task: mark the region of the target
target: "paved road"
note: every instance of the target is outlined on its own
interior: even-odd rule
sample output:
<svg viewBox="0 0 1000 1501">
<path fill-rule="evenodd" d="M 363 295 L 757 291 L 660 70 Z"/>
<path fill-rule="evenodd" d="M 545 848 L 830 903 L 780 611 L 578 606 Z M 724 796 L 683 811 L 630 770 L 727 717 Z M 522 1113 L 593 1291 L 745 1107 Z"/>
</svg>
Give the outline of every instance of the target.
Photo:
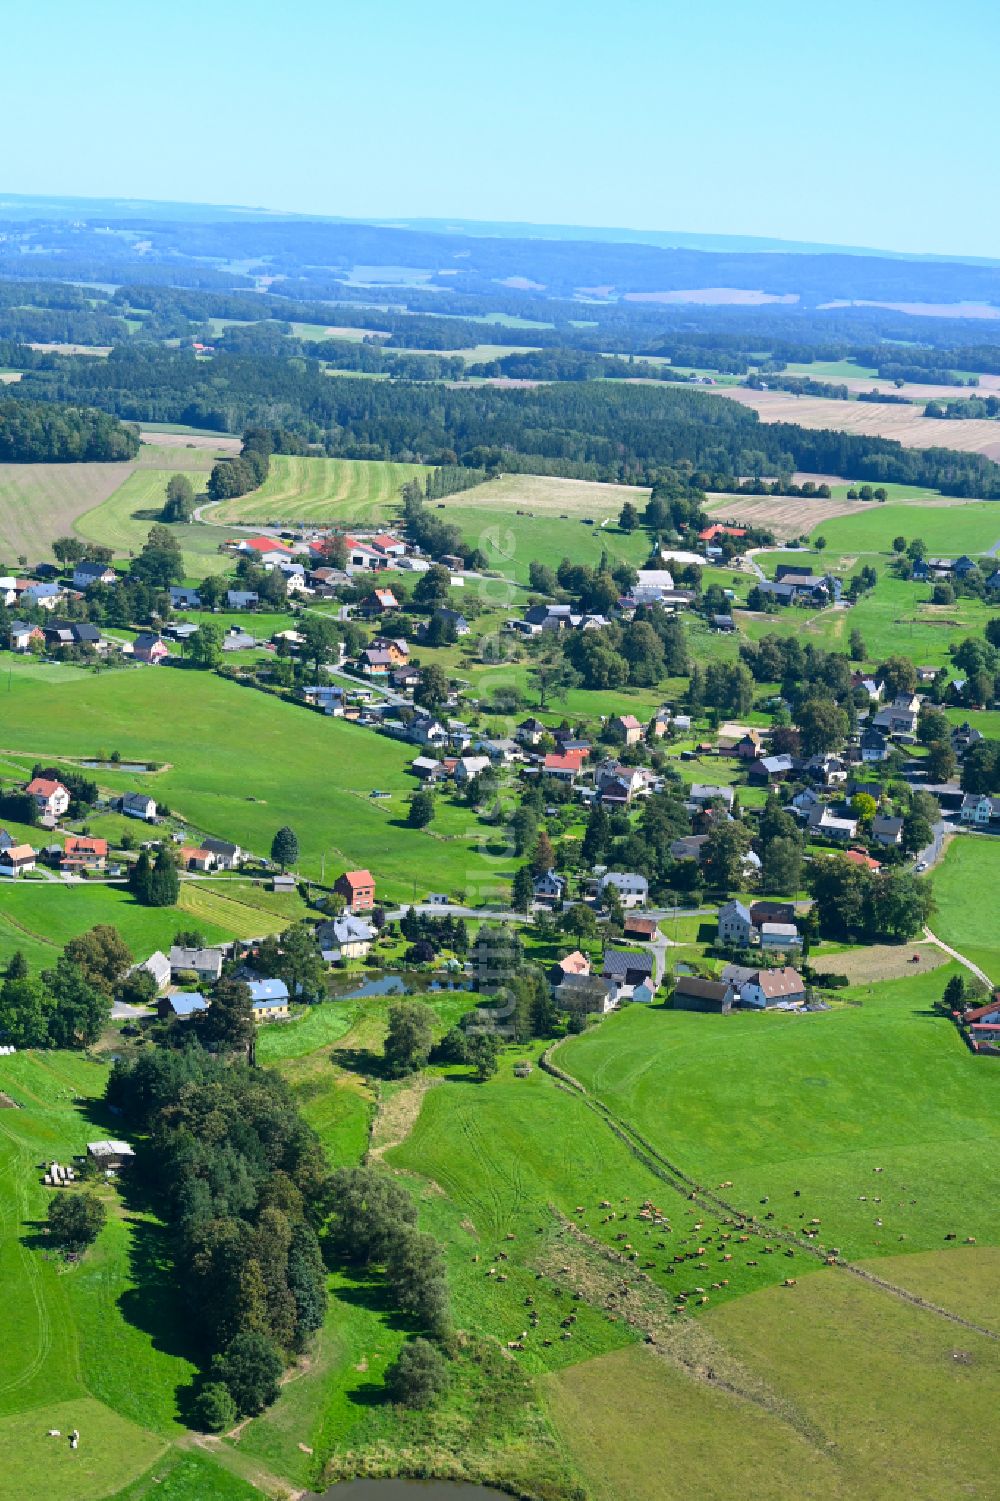
<svg viewBox="0 0 1000 1501">
<path fill-rule="evenodd" d="M 955 826 L 949 822 L 939 819 L 933 826 L 933 839 L 925 848 L 917 852 L 916 859 L 917 864 L 924 863 L 929 871 L 939 861 L 943 853 L 943 843 L 945 835 L 956 832 Z"/>
</svg>

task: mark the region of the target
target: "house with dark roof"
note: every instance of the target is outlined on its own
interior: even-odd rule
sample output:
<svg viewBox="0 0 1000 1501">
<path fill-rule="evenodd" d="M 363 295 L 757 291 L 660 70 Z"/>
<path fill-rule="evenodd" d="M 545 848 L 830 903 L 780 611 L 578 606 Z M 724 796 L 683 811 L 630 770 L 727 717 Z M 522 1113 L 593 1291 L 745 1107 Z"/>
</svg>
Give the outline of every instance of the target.
<svg viewBox="0 0 1000 1501">
<path fill-rule="evenodd" d="M 752 937 L 753 926 L 751 912 L 742 902 L 734 899 L 721 906 L 718 913 L 718 942 L 725 947 L 739 949 L 749 947 Z"/>
<path fill-rule="evenodd" d="M 682 975 L 677 978 L 673 993 L 673 1008 L 726 1015 L 731 1013 L 736 996 L 732 983 Z"/>
<path fill-rule="evenodd" d="M 636 986 L 642 983 L 655 980 L 655 969 L 654 956 L 649 953 L 639 953 L 611 948 L 605 950 L 602 967 L 602 977 L 612 983 L 615 989 L 616 999 L 629 998 Z"/>
</svg>

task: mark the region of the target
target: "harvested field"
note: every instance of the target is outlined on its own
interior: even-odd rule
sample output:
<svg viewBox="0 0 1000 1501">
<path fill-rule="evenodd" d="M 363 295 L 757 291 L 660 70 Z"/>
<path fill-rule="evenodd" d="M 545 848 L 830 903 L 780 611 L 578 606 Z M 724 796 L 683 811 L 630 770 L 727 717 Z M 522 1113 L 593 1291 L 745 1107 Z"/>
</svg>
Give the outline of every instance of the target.
<svg viewBox="0 0 1000 1501">
<path fill-rule="evenodd" d="M 143 434 L 143 440 L 136 463 L 139 468 L 170 469 L 174 471 L 196 472 L 207 476 L 218 458 L 231 455 L 232 450 L 228 446 L 233 440 L 220 437 L 217 442 L 207 444 L 194 438 L 172 435 Z M 169 437 L 171 441 L 166 443 L 159 440 Z"/>
<path fill-rule="evenodd" d="M 63 464 L 0 464 L 0 548 L 8 563 L 25 554 L 33 562 L 48 556 L 53 539 L 72 533 L 79 517 L 106 501 L 133 472 L 132 465 L 120 463 L 67 463 Z"/>
<path fill-rule="evenodd" d="M 206 449 L 212 452 L 238 454 L 243 441 L 239 438 L 223 435 L 187 433 L 180 431 L 168 431 L 143 428 L 140 433 L 142 444 L 157 445 L 173 448 L 180 446 L 186 449 Z"/>
<path fill-rule="evenodd" d="M 714 387 L 709 393 L 740 402 L 756 411 L 763 422 L 789 422 L 811 429 L 829 430 L 894 439 L 910 447 L 950 447 L 957 450 L 982 453 L 991 458 L 1000 457 L 1000 423 L 989 419 L 974 419 L 957 422 L 947 422 L 922 416 L 916 407 L 876 403 L 847 402 L 815 397 L 798 397 L 781 391 L 756 391 L 743 387 Z"/>
<path fill-rule="evenodd" d="M 663 304 L 692 303 L 709 306 L 733 305 L 744 306 L 756 306 L 768 304 L 795 304 L 800 300 L 797 293 L 769 294 L 759 290 L 727 287 L 710 287 L 698 289 L 623 293 L 623 301 L 630 302 Z"/>
<path fill-rule="evenodd" d="M 903 945 L 877 944 L 855 950 L 828 956 L 817 955 L 815 961 L 818 968 L 846 974 L 852 984 L 857 985 L 905 978 L 923 974 L 948 962 L 948 956 L 939 947 L 924 940 Z M 919 956 L 919 962 L 913 963 L 914 956 Z"/>
<path fill-rule="evenodd" d="M 816 526 L 830 519 L 871 509 L 870 503 L 831 499 L 812 499 L 797 497 L 729 495 L 709 492 L 706 510 L 714 519 L 769 529 L 780 540 L 811 533 Z"/>
<path fill-rule="evenodd" d="M 480 506 L 498 511 L 511 505 L 522 506 L 528 511 L 560 516 L 603 518 L 610 517 L 616 520 L 626 499 L 638 506 L 644 505 L 650 492 L 645 488 L 546 476 L 509 474 L 449 497 L 445 503 L 463 507 Z"/>
</svg>

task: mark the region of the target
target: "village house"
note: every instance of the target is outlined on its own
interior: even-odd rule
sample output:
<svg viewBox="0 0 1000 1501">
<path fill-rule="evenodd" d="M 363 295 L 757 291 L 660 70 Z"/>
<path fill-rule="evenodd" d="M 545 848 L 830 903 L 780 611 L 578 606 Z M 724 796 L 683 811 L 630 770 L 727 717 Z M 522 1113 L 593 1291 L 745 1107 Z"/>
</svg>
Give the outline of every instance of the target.
<svg viewBox="0 0 1000 1501">
<path fill-rule="evenodd" d="M 214 858 L 211 852 L 203 848 L 189 845 L 182 846 L 179 852 L 179 859 L 184 869 L 192 871 L 209 872 L 214 866 Z"/>
<path fill-rule="evenodd" d="M 753 937 L 753 925 L 750 911 L 740 900 L 732 899 L 720 908 L 718 914 L 718 943 L 724 947 L 740 949 L 749 947 Z"/>
<path fill-rule="evenodd" d="M 34 777 L 26 786 L 24 790 L 33 800 L 40 815 L 52 820 L 57 820 L 65 815 L 71 802 L 71 794 L 62 782 L 55 779 L 43 777 Z"/>
<path fill-rule="evenodd" d="M 648 901 L 649 885 L 646 876 L 633 872 L 608 872 L 601 877 L 598 886 L 598 893 L 602 903 L 607 905 L 609 890 L 617 891 L 621 906 L 626 909 L 643 906 Z"/>
<path fill-rule="evenodd" d="M 653 715 L 649 723 L 648 732 L 653 739 L 662 739 L 670 732 L 671 720 L 669 713 L 665 711 L 660 711 Z"/>
<path fill-rule="evenodd" d="M 623 931 L 625 938 L 643 942 L 654 942 L 660 934 L 657 919 L 644 917 L 629 912 L 625 918 Z"/>
<path fill-rule="evenodd" d="M 902 839 L 903 821 L 902 817 L 877 814 L 871 823 L 871 835 L 874 841 L 880 845 L 892 847 L 901 845 Z"/>
<path fill-rule="evenodd" d="M 219 948 L 212 947 L 200 948 L 172 945 L 168 955 L 172 981 L 176 983 L 181 975 L 193 973 L 200 982 L 214 983 L 221 977 L 223 962 L 223 951 Z"/>
<path fill-rule="evenodd" d="M 555 987 L 554 995 L 557 1007 L 582 1014 L 603 1015 L 613 1010 L 617 1000 L 617 992 L 613 983 L 605 978 L 588 973 L 568 973 Z"/>
<path fill-rule="evenodd" d="M 358 607 L 361 614 L 368 616 L 379 616 L 399 609 L 398 601 L 391 589 L 383 588 L 374 589 Z"/>
<path fill-rule="evenodd" d="M 688 790 L 688 801 L 698 806 L 707 806 L 717 801 L 721 802 L 727 810 L 731 811 L 734 803 L 734 789 L 730 786 L 693 783 Z"/>
<path fill-rule="evenodd" d="M 162 992 L 171 984 L 172 972 L 169 959 L 162 951 L 156 950 L 147 959 L 140 964 L 135 965 L 130 973 L 145 972 L 150 974 L 156 984 L 158 992 Z"/>
<path fill-rule="evenodd" d="M 514 733 L 514 738 L 521 744 L 532 748 L 537 746 L 542 739 L 550 733 L 548 729 L 542 722 L 535 718 L 528 718 L 519 724 Z"/>
<path fill-rule="evenodd" d="M 0 877 L 14 879 L 35 869 L 37 861 L 37 853 L 31 845 L 26 843 L 12 845 L 0 852 Z"/>
<path fill-rule="evenodd" d="M 31 651 L 33 644 L 42 644 L 44 640 L 44 634 L 40 626 L 24 621 L 16 620 L 11 622 L 8 633 L 8 641 L 12 651 L 23 654 Z"/>
<path fill-rule="evenodd" d="M 738 986 L 741 1005 L 754 1009 L 767 1009 L 781 1004 L 790 1005 L 804 1004 L 806 997 L 806 985 L 801 975 L 792 967 L 786 966 L 781 968 L 755 970 Z"/>
<path fill-rule="evenodd" d="M 149 632 L 140 632 L 136 637 L 133 643 L 132 652 L 133 659 L 146 665 L 157 665 L 170 655 L 168 647 L 160 635 Z"/>
<path fill-rule="evenodd" d="M 185 1021 L 208 1010 L 210 1005 L 208 999 L 199 992 L 178 992 L 160 999 L 157 1006 L 158 1015 L 163 1019 L 174 1018 Z"/>
<path fill-rule="evenodd" d="M 60 619 L 54 619 L 43 627 L 43 635 L 46 647 L 53 650 L 65 647 L 83 647 L 98 651 L 106 650 L 107 645 L 98 627 L 88 622 L 72 622 Z"/>
<path fill-rule="evenodd" d="M 492 767 L 492 763 L 488 755 L 476 755 L 474 756 L 462 756 L 457 759 L 454 774 L 454 779 L 457 784 L 465 784 L 476 779 Z"/>
<path fill-rule="evenodd" d="M 630 598 L 638 605 L 648 605 L 662 602 L 664 595 L 674 591 L 674 578 L 668 569 L 643 569 L 638 572 L 637 582 L 630 592 Z"/>
<path fill-rule="evenodd" d="M 289 1012 L 289 994 L 287 986 L 283 980 L 269 978 L 249 981 L 253 1019 L 257 1023 L 288 1017 Z"/>
<path fill-rule="evenodd" d="M 60 869 L 67 873 L 87 869 L 103 870 L 107 863 L 109 848 L 107 839 L 79 836 L 69 836 L 66 840 L 60 857 Z"/>
<path fill-rule="evenodd" d="M 75 564 L 72 576 L 73 588 L 85 593 L 93 585 L 112 585 L 116 582 L 117 576 L 114 569 L 105 563 L 90 559 L 85 559 Z"/>
<path fill-rule="evenodd" d="M 759 934 L 761 948 L 784 952 L 801 948 L 802 940 L 795 922 L 765 922 L 760 925 Z"/>
<path fill-rule="evenodd" d="M 175 609 L 201 609 L 201 598 L 197 588 L 186 586 L 171 585 L 170 591 L 171 606 Z"/>
<path fill-rule="evenodd" d="M 760 758 L 751 763 L 748 774 L 748 782 L 753 785 L 773 786 L 790 776 L 795 768 L 790 754 L 780 754 Z"/>
<path fill-rule="evenodd" d="M 566 879 L 551 869 L 533 879 L 533 895 L 536 902 L 551 906 L 558 904 L 563 900 L 566 888 Z"/>
<path fill-rule="evenodd" d="M 376 936 L 376 930 L 367 922 L 351 913 L 345 912 L 333 920 L 320 923 L 317 928 L 316 935 L 323 959 L 328 963 L 337 963 L 352 959 L 365 959 Z"/>
<path fill-rule="evenodd" d="M 673 994 L 673 1008 L 708 1013 L 731 1014 L 735 995 L 732 983 L 682 975 L 676 979 Z"/>
<path fill-rule="evenodd" d="M 225 870 L 238 869 L 245 859 L 245 853 L 240 846 L 212 836 L 206 836 L 201 842 L 201 847 L 214 857 L 215 868 Z"/>
<path fill-rule="evenodd" d="M 56 584 L 40 582 L 29 582 L 25 588 L 19 591 L 18 597 L 21 604 L 27 606 L 34 606 L 49 611 L 53 610 L 64 597 L 65 591 Z"/>
<path fill-rule="evenodd" d="M 240 611 L 255 610 L 259 604 L 259 596 L 258 591 L 237 589 L 228 589 L 226 598 L 227 602 L 227 608 L 234 611 Z"/>
<path fill-rule="evenodd" d="M 960 812 L 961 823 L 977 827 L 987 827 L 995 820 L 1000 820 L 1000 797 L 992 797 L 985 794 L 969 794 L 963 797 Z"/>
<path fill-rule="evenodd" d="M 952 732 L 951 737 L 952 747 L 957 757 L 960 761 L 972 747 L 983 739 L 982 732 L 965 721 Z"/>
<path fill-rule="evenodd" d="M 370 872 L 365 869 L 344 872 L 334 884 L 334 890 L 344 897 L 347 910 L 354 912 L 371 910 L 375 904 L 375 882 Z"/>
<path fill-rule="evenodd" d="M 880 729 L 870 726 L 863 731 L 860 738 L 861 759 L 863 763 L 881 763 L 888 759 L 890 752 L 889 742 Z"/>
<path fill-rule="evenodd" d="M 846 843 L 856 837 L 858 820 L 854 817 L 839 816 L 825 805 L 810 812 L 808 820 L 809 831 L 814 835 L 839 843 Z"/>
<path fill-rule="evenodd" d="M 574 950 L 556 961 L 549 973 L 550 982 L 555 988 L 567 977 L 571 975 L 580 976 L 589 976 L 591 972 L 591 960 L 579 950 Z"/>
<path fill-rule="evenodd" d="M 615 1000 L 630 998 L 636 986 L 648 982 L 655 982 L 654 956 L 648 953 L 638 953 L 611 948 L 604 951 L 601 977 L 613 984 Z"/>
<path fill-rule="evenodd" d="M 755 729 L 750 729 L 738 740 L 732 748 L 732 753 L 741 759 L 748 760 L 755 760 L 763 756 L 763 747 L 760 733 Z"/>
<path fill-rule="evenodd" d="M 627 747 L 639 744 L 642 740 L 643 728 L 641 723 L 633 714 L 615 716 L 611 721 L 611 727 Z"/>
<path fill-rule="evenodd" d="M 155 823 L 157 806 L 156 799 L 148 794 L 134 792 L 122 795 L 120 806 L 123 815 Z"/>
<path fill-rule="evenodd" d="M 672 841 L 669 850 L 671 858 L 678 861 L 685 860 L 693 860 L 700 863 L 708 837 L 707 834 L 682 836 Z"/>
<path fill-rule="evenodd" d="M 568 782 L 574 782 L 581 772 L 583 762 L 587 753 L 566 752 L 564 753 L 549 753 L 544 756 L 541 767 L 545 775 L 549 775 Z"/>
</svg>

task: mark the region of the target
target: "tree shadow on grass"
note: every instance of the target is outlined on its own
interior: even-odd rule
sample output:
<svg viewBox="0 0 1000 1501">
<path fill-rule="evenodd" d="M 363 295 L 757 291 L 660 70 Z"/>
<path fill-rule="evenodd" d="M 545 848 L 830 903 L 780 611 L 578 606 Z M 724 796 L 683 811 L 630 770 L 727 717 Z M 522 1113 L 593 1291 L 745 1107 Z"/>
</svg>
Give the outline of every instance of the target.
<svg viewBox="0 0 1000 1501">
<path fill-rule="evenodd" d="M 359 1047 L 334 1049 L 329 1056 L 331 1064 L 353 1074 L 366 1078 L 376 1078 L 385 1082 L 392 1078 L 382 1054 L 369 1049 Z"/>
</svg>

